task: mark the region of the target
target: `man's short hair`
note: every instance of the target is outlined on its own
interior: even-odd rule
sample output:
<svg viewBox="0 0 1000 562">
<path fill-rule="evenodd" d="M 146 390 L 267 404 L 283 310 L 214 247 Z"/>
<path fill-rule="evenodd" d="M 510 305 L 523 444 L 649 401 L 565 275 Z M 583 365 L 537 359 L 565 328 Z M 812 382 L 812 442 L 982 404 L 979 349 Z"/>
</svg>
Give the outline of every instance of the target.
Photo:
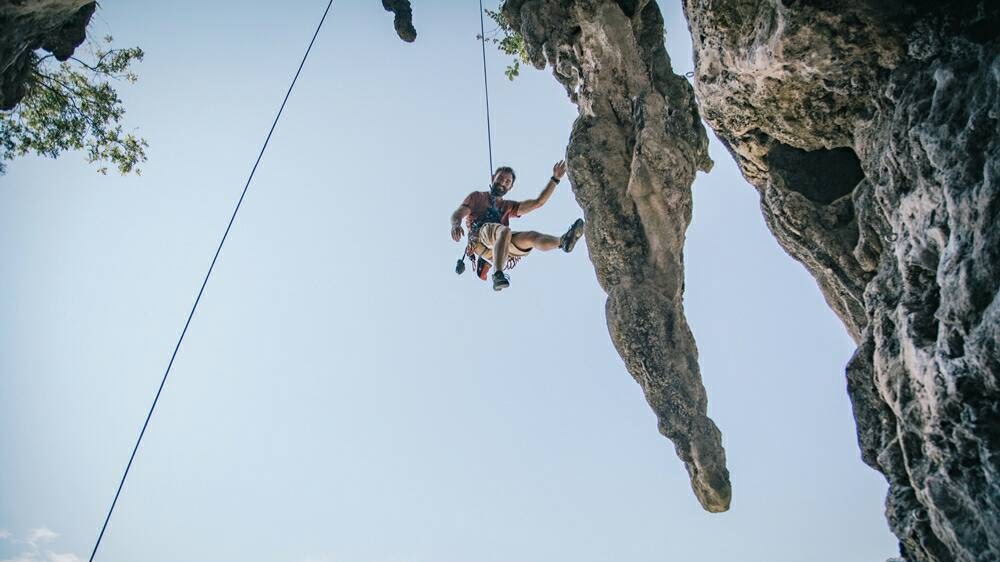
<svg viewBox="0 0 1000 562">
<path fill-rule="evenodd" d="M 503 172 L 507 172 L 511 174 L 512 178 L 512 186 L 516 179 L 516 175 L 514 171 L 511 167 L 507 166 L 502 166 L 497 168 L 494 174 L 494 178 L 498 174 Z"/>
</svg>

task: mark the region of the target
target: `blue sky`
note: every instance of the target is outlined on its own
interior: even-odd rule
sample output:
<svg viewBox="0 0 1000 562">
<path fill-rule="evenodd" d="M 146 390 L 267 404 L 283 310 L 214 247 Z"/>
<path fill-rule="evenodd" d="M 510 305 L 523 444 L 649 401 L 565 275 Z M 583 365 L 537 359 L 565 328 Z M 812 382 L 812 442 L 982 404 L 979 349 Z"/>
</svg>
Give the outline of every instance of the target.
<svg viewBox="0 0 1000 562">
<path fill-rule="evenodd" d="M 466 562 L 551 561 L 829 561 L 886 559 L 897 549 L 882 515 L 885 481 L 860 461 L 842 368 L 855 348 L 806 271 L 782 252 L 763 224 L 756 195 L 713 136 L 715 169 L 694 184 L 694 220 L 688 232 L 685 307 L 698 344 L 710 414 L 722 430 L 733 481 L 733 509 L 721 515 L 700 510 L 680 464 L 610 342 L 604 320 L 604 299 L 582 244 L 575 253 L 532 256 L 514 269 L 511 288 L 497 295 L 484 283 L 452 273 L 460 248 L 449 237 L 448 216 L 468 192 L 486 185 L 487 159 L 476 4 L 440 0 L 415 3 L 416 44 L 402 43 L 378 2 L 336 3 L 271 142 L 189 331 L 97 558 L 108 561 Z M 0 423 L 6 430 L 0 472 L 0 559 L 63 562 L 86 559 L 186 315 L 268 127 L 325 3 L 194 2 L 102 4 L 91 31 L 146 50 L 138 84 L 121 88 L 130 123 L 150 142 L 142 177 L 99 176 L 80 154 L 14 161 L 0 184 Z M 549 73 L 526 68 L 513 84 L 502 78 L 503 56 L 489 51 L 495 161 L 518 170 L 512 198 L 534 197 L 562 156 L 576 111 Z M 581 213 L 565 181 L 546 207 L 514 225 L 558 234 Z M 669 49 L 677 72 L 691 70 L 690 44 L 678 2 L 664 3 Z"/>
</svg>

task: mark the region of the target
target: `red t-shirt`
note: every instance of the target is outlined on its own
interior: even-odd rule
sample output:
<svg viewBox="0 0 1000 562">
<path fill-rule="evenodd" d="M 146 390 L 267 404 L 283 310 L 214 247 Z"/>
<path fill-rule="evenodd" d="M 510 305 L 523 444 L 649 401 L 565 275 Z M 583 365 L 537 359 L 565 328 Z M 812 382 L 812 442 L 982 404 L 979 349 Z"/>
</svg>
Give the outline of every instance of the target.
<svg viewBox="0 0 1000 562">
<path fill-rule="evenodd" d="M 471 212 L 466 218 L 466 225 L 469 229 L 473 223 L 486 214 L 490 207 L 490 192 L 482 191 L 484 192 L 473 192 L 468 195 L 461 205 L 470 208 Z M 499 197 L 495 199 L 496 208 L 500 211 L 501 215 L 499 222 L 503 225 L 509 226 L 509 221 L 511 217 L 519 217 L 519 202 L 505 200 Z"/>
</svg>

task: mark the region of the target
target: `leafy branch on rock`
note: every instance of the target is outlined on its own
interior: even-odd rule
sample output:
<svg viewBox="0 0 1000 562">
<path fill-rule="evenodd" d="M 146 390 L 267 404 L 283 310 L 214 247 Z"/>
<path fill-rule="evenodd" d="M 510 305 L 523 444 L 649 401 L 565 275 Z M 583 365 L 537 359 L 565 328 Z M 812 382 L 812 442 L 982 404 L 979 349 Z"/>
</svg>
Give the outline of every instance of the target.
<svg viewBox="0 0 1000 562">
<path fill-rule="evenodd" d="M 111 82 L 135 83 L 138 77 L 132 69 L 133 64 L 142 60 L 144 53 L 139 47 L 111 49 L 112 37 L 107 36 L 100 45 L 89 44 L 87 61 L 74 56 L 63 62 L 51 60 L 53 55 L 39 56 L 33 53 L 25 96 L 10 112 L 0 112 L 0 175 L 5 171 L 5 162 L 32 152 L 42 156 L 56 157 L 66 150 L 85 150 L 89 163 L 99 163 L 98 173 L 107 174 L 107 164 L 116 166 L 121 175 L 133 172 L 141 174 L 138 164 L 146 161 L 147 141 L 124 131 L 121 122 L 126 110 Z"/>
<path fill-rule="evenodd" d="M 510 80 L 514 80 L 519 74 L 521 63 L 531 64 L 524 40 L 519 31 L 514 29 L 500 12 L 485 9 L 484 11 L 491 20 L 496 23 L 497 27 L 486 34 L 485 41 L 492 43 L 503 53 L 515 57 L 512 63 L 505 68 L 505 76 Z M 477 39 L 483 40 L 483 35 L 477 35 Z"/>
</svg>

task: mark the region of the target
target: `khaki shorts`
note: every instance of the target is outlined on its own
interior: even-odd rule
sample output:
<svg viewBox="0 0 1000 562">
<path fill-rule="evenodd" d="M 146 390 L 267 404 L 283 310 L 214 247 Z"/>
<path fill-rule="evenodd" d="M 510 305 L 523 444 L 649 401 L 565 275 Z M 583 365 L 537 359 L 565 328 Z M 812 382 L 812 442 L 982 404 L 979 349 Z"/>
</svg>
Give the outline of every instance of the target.
<svg viewBox="0 0 1000 562">
<path fill-rule="evenodd" d="M 498 223 L 486 223 L 481 226 L 478 232 L 473 249 L 474 253 L 488 260 L 492 261 L 493 257 L 493 248 L 498 237 L 499 230 L 502 225 Z M 519 258 L 528 255 L 532 249 L 521 249 L 512 242 L 508 245 L 508 257 Z"/>
</svg>

